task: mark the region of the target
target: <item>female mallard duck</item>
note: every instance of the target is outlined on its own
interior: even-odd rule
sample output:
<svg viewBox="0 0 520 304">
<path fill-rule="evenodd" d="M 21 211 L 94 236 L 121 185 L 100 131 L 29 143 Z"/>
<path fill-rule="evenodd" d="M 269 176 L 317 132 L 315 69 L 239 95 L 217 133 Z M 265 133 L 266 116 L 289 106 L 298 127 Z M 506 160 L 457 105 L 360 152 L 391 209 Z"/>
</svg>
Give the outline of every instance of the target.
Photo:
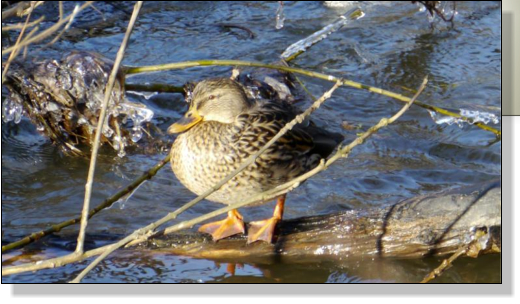
<svg viewBox="0 0 520 304">
<path fill-rule="evenodd" d="M 168 133 L 180 133 L 173 144 L 171 152 L 171 163 L 173 171 L 182 184 L 198 195 L 202 194 L 242 164 L 242 162 L 261 148 L 287 123 L 296 116 L 295 110 L 288 104 L 282 101 L 256 100 L 248 98 L 242 86 L 233 80 L 221 78 L 201 81 L 195 86 L 188 111 L 182 119 L 169 127 Z M 265 191 L 291 180 L 317 166 L 321 158 L 327 157 L 342 139 L 341 135 L 322 130 L 311 124 L 297 125 L 257 158 L 256 161 L 208 197 L 209 200 L 226 204 L 231 204 Z M 199 231 L 211 234 L 215 241 L 245 231 L 242 217 L 237 210 L 229 211 L 227 219 L 202 226 Z M 275 226 L 282 219 L 285 195 L 278 200 L 272 219 L 252 222 L 248 232 L 248 243 L 260 240 L 271 242 Z"/>
</svg>

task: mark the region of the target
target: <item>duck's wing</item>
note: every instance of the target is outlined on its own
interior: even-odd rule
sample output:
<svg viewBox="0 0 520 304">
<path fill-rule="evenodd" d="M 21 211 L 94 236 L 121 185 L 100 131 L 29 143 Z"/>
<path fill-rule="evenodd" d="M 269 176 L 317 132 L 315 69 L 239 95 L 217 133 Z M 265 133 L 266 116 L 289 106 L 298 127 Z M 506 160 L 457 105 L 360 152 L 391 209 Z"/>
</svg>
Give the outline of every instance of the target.
<svg viewBox="0 0 520 304">
<path fill-rule="evenodd" d="M 240 115 L 238 119 L 236 134 L 236 140 L 240 146 L 254 153 L 252 150 L 258 150 L 277 134 L 285 125 L 296 117 L 298 111 L 292 106 L 283 102 L 270 102 L 259 105 L 254 111 Z M 266 153 L 275 159 L 282 160 L 292 159 L 306 155 L 318 154 L 323 158 L 328 156 L 343 139 L 341 134 L 329 132 L 318 127 L 313 123 L 309 121 L 305 121 L 296 125 L 277 141 Z"/>
</svg>

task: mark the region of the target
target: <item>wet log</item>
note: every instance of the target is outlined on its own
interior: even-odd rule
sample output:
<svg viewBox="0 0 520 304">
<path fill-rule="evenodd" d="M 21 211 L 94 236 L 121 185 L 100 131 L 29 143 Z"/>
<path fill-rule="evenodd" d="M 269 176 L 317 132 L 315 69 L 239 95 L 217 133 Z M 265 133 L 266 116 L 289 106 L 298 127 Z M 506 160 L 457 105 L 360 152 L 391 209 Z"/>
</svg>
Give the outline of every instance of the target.
<svg viewBox="0 0 520 304">
<path fill-rule="evenodd" d="M 340 213 L 285 220 L 277 227 L 278 235 L 274 244 L 259 242 L 248 244 L 245 236 L 238 236 L 214 242 L 206 235 L 198 233 L 169 235 L 158 237 L 140 245 L 140 249 L 226 262 L 257 262 L 282 261 L 286 263 L 305 262 L 328 259 L 335 260 L 382 257 L 399 258 L 418 258 L 427 256 L 451 254 L 463 246 L 469 245 L 473 240 L 477 230 L 485 230 L 487 235 L 478 239 L 482 249 L 481 254 L 501 252 L 501 189 L 500 180 L 430 195 L 422 196 L 406 200 L 386 207 L 366 210 L 354 210 Z"/>
</svg>

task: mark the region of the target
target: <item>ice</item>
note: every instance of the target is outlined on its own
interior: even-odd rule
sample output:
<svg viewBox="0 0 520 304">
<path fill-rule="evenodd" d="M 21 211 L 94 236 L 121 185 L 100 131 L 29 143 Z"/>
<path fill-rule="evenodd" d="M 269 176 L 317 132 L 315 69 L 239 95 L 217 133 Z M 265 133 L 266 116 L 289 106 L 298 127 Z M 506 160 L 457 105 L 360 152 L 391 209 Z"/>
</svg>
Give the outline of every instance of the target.
<svg viewBox="0 0 520 304">
<path fill-rule="evenodd" d="M 48 102 L 46 103 L 45 104 L 45 108 L 47 112 L 56 112 L 60 111 L 60 108 L 56 103 L 52 102 Z"/>
<path fill-rule="evenodd" d="M 23 110 L 22 101 L 23 103 L 21 96 L 14 92 L 10 92 L 10 93 L 2 103 L 2 120 L 6 123 L 10 121 L 14 121 L 17 125 L 20 122 L 23 114 Z"/>
<path fill-rule="evenodd" d="M 276 24 L 275 28 L 279 30 L 283 28 L 284 26 L 285 17 L 284 12 L 284 6 L 283 1 L 279 1 L 279 5 L 276 11 Z"/>
<path fill-rule="evenodd" d="M 422 4 L 420 2 L 416 2 L 416 6 L 420 7 L 419 8 L 419 12 L 426 12 L 426 7 Z"/>
<path fill-rule="evenodd" d="M 454 2 L 452 1 L 445 1 L 445 5 L 442 8 L 442 12 L 446 19 L 450 19 L 451 18 L 458 15 L 458 13 L 455 9 L 454 11 Z"/>
<path fill-rule="evenodd" d="M 131 130 L 133 131 L 132 133 L 131 140 L 134 142 L 138 142 L 142 137 L 143 133 L 140 126 L 136 128 L 135 127 Z"/>
<path fill-rule="evenodd" d="M 125 205 L 134 194 L 142 185 L 146 183 L 146 180 L 145 180 L 129 193 L 124 196 L 115 202 L 114 204 L 119 204 L 120 209 L 124 209 L 125 207 Z"/>
<path fill-rule="evenodd" d="M 72 78 L 69 72 L 65 70 L 60 68 L 57 72 L 56 75 L 56 86 L 65 90 L 70 90 L 72 87 Z"/>
<path fill-rule="evenodd" d="M 255 99 L 261 99 L 261 94 L 259 88 L 256 86 L 247 86 L 247 88 L 249 92 L 250 96 L 251 96 Z"/>
<path fill-rule="evenodd" d="M 113 137 L 111 136 L 115 133 L 114 132 L 107 123 L 108 119 L 106 119 L 103 128 L 102 132 L 105 137 L 108 138 Z"/>
<path fill-rule="evenodd" d="M 23 109 L 22 105 L 16 103 L 14 113 L 14 118 L 13 120 L 15 124 L 18 124 L 20 122 L 23 115 Z"/>
<path fill-rule="evenodd" d="M 154 115 L 153 111 L 149 109 L 145 106 L 141 104 L 140 104 L 127 101 L 120 103 L 117 110 L 120 115 L 125 115 L 125 119 L 123 121 L 127 118 L 131 119 L 133 123 L 131 138 L 132 142 L 137 142 L 141 139 L 143 134 L 141 125 L 146 122 L 150 122 Z"/>
<path fill-rule="evenodd" d="M 455 123 L 457 123 L 461 128 L 463 125 L 463 120 L 459 118 L 455 117 L 447 116 L 439 114 L 434 111 L 428 110 L 430 114 L 430 115 L 436 124 L 446 124 L 451 125 Z"/>
<path fill-rule="evenodd" d="M 491 113 L 475 111 L 463 109 L 461 109 L 460 112 L 461 115 L 468 118 L 472 120 L 472 124 L 473 123 L 481 122 L 485 124 L 489 124 L 491 121 L 494 125 L 499 123 L 499 119 L 497 115 Z"/>
<path fill-rule="evenodd" d="M 351 6 L 357 3 L 359 1 L 324 1 L 324 5 L 327 7 L 336 8 L 341 8 Z"/>
<path fill-rule="evenodd" d="M 17 90 L 10 90 L 9 94 L 1 103 L 2 120 L 6 122 L 13 121 L 18 124 L 24 114 L 23 103 L 29 96 L 38 100 L 32 107 L 32 114 L 39 115 L 51 114 L 52 121 L 61 124 L 63 120 L 67 120 L 66 132 L 76 132 L 73 128 L 80 128 L 78 134 L 84 132 L 93 135 L 97 128 L 96 118 L 99 118 L 100 112 L 104 99 L 108 79 L 113 67 L 113 62 L 99 54 L 73 51 L 58 60 L 48 59 L 36 62 L 33 71 L 27 71 L 28 75 L 20 75 Z M 146 131 L 143 126 L 153 118 L 154 112 L 142 104 L 132 102 L 126 99 L 122 74 L 118 75 L 111 92 L 106 111 L 106 119 L 101 129 L 104 139 L 110 141 L 120 157 L 125 156 L 125 148 L 141 139 Z M 45 131 L 46 127 L 35 121 L 38 131 Z M 147 100 L 158 93 L 142 94 Z M 92 136 L 84 136 L 92 141 Z"/>
<path fill-rule="evenodd" d="M 460 115 L 468 119 L 467 120 L 457 117 L 446 116 L 433 111 L 429 110 L 430 115 L 436 124 L 446 124 L 451 125 L 456 124 L 462 128 L 464 124 L 474 124 L 480 122 L 486 124 L 492 123 L 497 125 L 500 121 L 498 116 L 494 114 L 485 112 L 474 111 L 465 109 L 460 109 Z"/>
<path fill-rule="evenodd" d="M 437 18 L 438 16 L 437 11 L 447 20 L 449 20 L 453 18 L 458 15 L 458 12 L 454 9 L 455 7 L 455 2 L 453 1 L 439 1 L 437 5 L 436 6 L 436 11 L 433 11 L 433 13 L 430 13 L 424 5 L 418 2 L 416 3 L 419 7 L 419 10 L 421 13 L 426 12 L 428 19 L 428 21 L 432 24 L 437 22 L 437 20 L 442 20 L 442 18 Z"/>
<path fill-rule="evenodd" d="M 118 151 L 118 156 L 121 158 L 125 156 L 126 155 L 125 150 L 126 144 L 125 139 L 117 135 L 116 134 L 113 138 L 113 146 L 116 151 Z"/>
<path fill-rule="evenodd" d="M 121 148 L 118 153 L 118 157 L 123 158 L 126 154 L 125 150 L 124 149 L 124 145 L 122 145 Z"/>
<path fill-rule="evenodd" d="M 310 36 L 291 45 L 282 53 L 281 58 L 286 59 L 292 57 L 293 55 L 304 51 L 311 46 L 315 44 L 325 38 L 332 33 L 340 29 L 351 21 L 359 19 L 363 17 L 364 15 L 363 11 L 359 8 L 355 8 L 350 10 L 345 14 L 338 20 L 333 23 L 328 25 L 319 31 L 316 32 Z"/>
<path fill-rule="evenodd" d="M 81 116 L 78 120 L 78 124 L 80 125 L 84 125 L 89 123 L 88 122 L 86 118 L 82 117 Z"/>
<path fill-rule="evenodd" d="M 159 94 L 158 92 L 143 92 L 131 91 L 127 91 L 127 93 L 132 93 L 132 94 L 144 97 L 147 101 L 148 100 L 153 97 Z"/>
</svg>

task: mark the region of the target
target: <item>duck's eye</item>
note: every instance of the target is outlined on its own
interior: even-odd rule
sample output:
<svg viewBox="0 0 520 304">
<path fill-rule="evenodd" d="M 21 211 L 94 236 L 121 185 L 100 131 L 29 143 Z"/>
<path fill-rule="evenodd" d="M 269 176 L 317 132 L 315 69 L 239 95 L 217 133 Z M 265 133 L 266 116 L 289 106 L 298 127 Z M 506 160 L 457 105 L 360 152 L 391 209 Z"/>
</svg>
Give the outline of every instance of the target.
<svg viewBox="0 0 520 304">
<path fill-rule="evenodd" d="M 211 100 L 215 99 L 215 95 L 211 95 L 207 98 L 210 100 Z"/>
</svg>

